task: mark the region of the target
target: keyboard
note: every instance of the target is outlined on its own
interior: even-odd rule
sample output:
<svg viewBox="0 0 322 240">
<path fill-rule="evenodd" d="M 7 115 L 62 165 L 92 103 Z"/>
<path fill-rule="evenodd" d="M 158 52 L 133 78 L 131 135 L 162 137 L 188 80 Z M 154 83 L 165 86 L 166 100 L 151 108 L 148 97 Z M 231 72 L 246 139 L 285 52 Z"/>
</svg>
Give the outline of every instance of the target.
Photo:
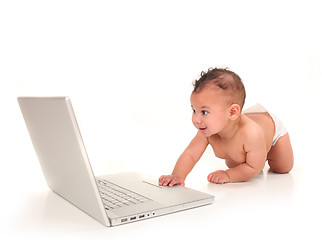
<svg viewBox="0 0 322 240">
<path fill-rule="evenodd" d="M 102 179 L 98 179 L 97 181 L 99 190 L 103 201 L 104 206 L 106 210 L 115 209 L 122 207 L 125 207 L 137 204 L 141 204 L 147 202 L 152 201 L 152 200 L 129 190 Z"/>
</svg>

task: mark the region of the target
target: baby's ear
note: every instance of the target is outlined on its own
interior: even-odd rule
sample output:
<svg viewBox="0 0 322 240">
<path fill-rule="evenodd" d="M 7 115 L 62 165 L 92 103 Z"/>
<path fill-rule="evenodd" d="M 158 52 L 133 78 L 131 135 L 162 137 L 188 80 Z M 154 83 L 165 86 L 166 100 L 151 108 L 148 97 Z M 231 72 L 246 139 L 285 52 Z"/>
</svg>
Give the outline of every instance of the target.
<svg viewBox="0 0 322 240">
<path fill-rule="evenodd" d="M 237 104 L 232 104 L 230 107 L 230 113 L 229 111 L 230 116 L 229 114 L 231 120 L 235 120 L 239 117 L 241 113 L 241 109 L 239 105 Z"/>
</svg>

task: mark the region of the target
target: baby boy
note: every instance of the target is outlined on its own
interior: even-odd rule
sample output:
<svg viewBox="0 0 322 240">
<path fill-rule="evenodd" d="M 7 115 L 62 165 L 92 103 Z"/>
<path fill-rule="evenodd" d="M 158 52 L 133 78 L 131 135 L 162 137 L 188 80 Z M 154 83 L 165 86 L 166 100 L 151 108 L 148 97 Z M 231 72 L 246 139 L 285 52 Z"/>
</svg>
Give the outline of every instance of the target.
<svg viewBox="0 0 322 240">
<path fill-rule="evenodd" d="M 159 180 L 159 185 L 166 186 L 183 185 L 187 176 L 201 157 L 208 145 L 210 144 L 216 156 L 225 160 L 228 169 L 215 171 L 208 175 L 208 181 L 219 184 L 234 182 L 241 182 L 249 180 L 261 172 L 264 167 L 267 160 L 272 171 L 278 173 L 287 173 L 293 168 L 293 153 L 289 136 L 282 123 L 277 117 L 258 104 L 253 107 L 242 112 L 246 94 L 244 86 L 239 76 L 233 72 L 227 69 L 215 68 L 202 73 L 200 79 L 194 82 L 194 89 L 191 95 L 191 106 L 193 111 L 192 120 L 194 125 L 198 130 L 197 134 L 179 158 L 171 175 L 162 175 Z"/>
</svg>

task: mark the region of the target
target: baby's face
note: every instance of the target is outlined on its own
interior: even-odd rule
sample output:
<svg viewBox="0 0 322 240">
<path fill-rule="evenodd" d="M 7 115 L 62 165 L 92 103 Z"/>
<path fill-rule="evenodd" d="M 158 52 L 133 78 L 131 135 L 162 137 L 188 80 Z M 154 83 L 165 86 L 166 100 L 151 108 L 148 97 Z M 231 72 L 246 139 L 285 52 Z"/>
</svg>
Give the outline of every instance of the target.
<svg viewBox="0 0 322 240">
<path fill-rule="evenodd" d="M 227 124 L 229 120 L 229 110 L 227 104 L 225 104 L 224 97 L 216 89 L 204 89 L 200 92 L 191 94 L 191 104 L 193 112 L 192 121 L 195 127 L 202 133 L 207 137 L 209 137 L 215 134 L 219 133 L 224 129 Z"/>
</svg>

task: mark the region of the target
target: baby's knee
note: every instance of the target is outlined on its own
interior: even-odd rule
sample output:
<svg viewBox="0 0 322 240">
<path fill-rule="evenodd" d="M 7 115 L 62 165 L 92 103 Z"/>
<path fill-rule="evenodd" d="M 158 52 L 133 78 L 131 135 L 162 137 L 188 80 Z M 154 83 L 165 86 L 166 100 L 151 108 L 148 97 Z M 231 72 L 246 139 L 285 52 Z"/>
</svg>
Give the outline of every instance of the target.
<svg viewBox="0 0 322 240">
<path fill-rule="evenodd" d="M 271 167 L 271 170 L 275 173 L 284 174 L 289 173 L 292 169 L 293 168 L 286 169 L 288 168 L 282 169 L 272 169 Z"/>
<path fill-rule="evenodd" d="M 273 172 L 281 174 L 285 174 L 290 172 L 292 170 L 293 166 L 293 161 L 291 161 L 287 164 L 280 165 L 272 164 L 272 162 L 268 161 L 270 167 Z"/>
</svg>

